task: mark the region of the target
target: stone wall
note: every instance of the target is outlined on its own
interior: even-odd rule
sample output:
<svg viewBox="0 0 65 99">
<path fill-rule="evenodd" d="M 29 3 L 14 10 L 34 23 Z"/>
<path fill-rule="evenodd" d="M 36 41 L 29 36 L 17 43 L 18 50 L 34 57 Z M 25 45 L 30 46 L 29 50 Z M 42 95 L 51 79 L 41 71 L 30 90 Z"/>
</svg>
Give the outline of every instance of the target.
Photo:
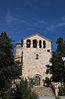
<svg viewBox="0 0 65 99">
<path fill-rule="evenodd" d="M 28 77 L 31 78 L 35 77 L 35 75 L 38 75 L 36 74 L 40 75 L 41 83 L 43 79 L 46 79 L 44 78 L 48 76 L 49 78 L 50 76 L 51 75 L 46 75 L 46 68 L 47 70 L 46 65 L 50 64 L 50 62 L 49 61 L 52 56 L 51 52 L 52 54 L 51 49 L 51 41 L 41 36 L 37 35 L 33 35 L 33 36 L 23 39 L 23 47 L 21 47 L 21 44 L 16 45 L 16 57 L 20 57 L 22 55 L 23 59 L 22 63 L 23 61 L 23 65 L 22 68 L 23 66 L 22 73 L 23 75 L 21 76 L 28 78 Z M 46 44 L 46 48 L 41 47 L 43 48 L 39 48 L 39 40 L 41 40 L 43 42 L 45 39 Z M 29 48 L 26 47 L 26 42 L 29 38 L 31 41 L 31 47 Z M 36 39 L 37 41 L 37 48 L 33 48 L 33 40 Z M 36 54 L 38 54 L 38 59 L 36 59 Z M 42 44 L 43 47 L 43 43 Z M 23 51 L 23 55 L 22 53 Z"/>
</svg>

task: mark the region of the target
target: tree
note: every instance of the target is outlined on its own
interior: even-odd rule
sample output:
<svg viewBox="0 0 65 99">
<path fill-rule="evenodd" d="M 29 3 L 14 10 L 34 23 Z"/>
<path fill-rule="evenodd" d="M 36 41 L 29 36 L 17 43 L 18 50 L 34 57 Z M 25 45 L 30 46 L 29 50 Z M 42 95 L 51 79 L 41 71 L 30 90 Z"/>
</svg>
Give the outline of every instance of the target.
<svg viewBox="0 0 65 99">
<path fill-rule="evenodd" d="M 20 67 L 19 67 L 21 64 L 19 61 L 15 62 L 13 54 L 13 46 L 12 41 L 7 35 L 5 32 L 2 32 L 0 36 L 0 90 L 2 99 L 36 99 L 37 95 L 33 92 L 31 90 L 30 86 L 27 81 L 25 78 L 25 80 L 21 80 L 20 84 L 14 83 L 16 84 L 16 88 L 11 88 L 11 83 L 12 79 L 18 78 L 21 74 L 20 69 Z"/>
<path fill-rule="evenodd" d="M 13 46 L 12 42 L 14 42 L 7 36 L 6 32 L 2 32 L 0 36 L 0 90 L 2 98 L 3 99 L 3 95 L 4 91 L 8 89 L 10 87 L 11 83 L 9 82 L 13 79 L 11 78 L 15 78 L 19 76 L 19 71 L 18 73 L 19 69 L 18 71 L 18 66 L 14 59 L 13 52 Z"/>
<path fill-rule="evenodd" d="M 64 38 L 58 38 L 56 43 L 57 45 L 57 50 L 56 51 L 52 53 L 52 59 L 51 57 L 50 61 L 52 64 L 52 66 L 48 65 L 46 65 L 47 67 L 47 73 L 53 74 L 52 75 L 52 80 L 55 81 L 63 81 L 61 80 L 65 81 L 65 67 L 63 63 L 62 58 L 63 57 L 65 56 L 65 43 L 63 39 Z"/>
</svg>

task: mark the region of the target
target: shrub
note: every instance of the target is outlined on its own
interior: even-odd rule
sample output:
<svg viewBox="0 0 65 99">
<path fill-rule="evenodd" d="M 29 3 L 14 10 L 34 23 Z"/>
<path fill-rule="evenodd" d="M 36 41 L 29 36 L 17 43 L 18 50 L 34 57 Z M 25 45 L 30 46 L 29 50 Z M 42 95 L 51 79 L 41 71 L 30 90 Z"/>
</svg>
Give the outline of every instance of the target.
<svg viewBox="0 0 65 99">
<path fill-rule="evenodd" d="M 63 86 L 59 87 L 59 95 L 61 96 L 65 96 L 65 83 Z"/>
<path fill-rule="evenodd" d="M 33 87 L 34 83 L 34 82 L 33 78 L 29 78 L 29 84 L 31 88 Z"/>
<path fill-rule="evenodd" d="M 17 87 L 15 88 L 14 88 L 8 91 L 5 96 L 4 99 L 37 99 L 38 95 L 37 97 L 36 93 L 31 91 L 31 88 L 28 83 L 26 79 L 25 80 L 21 80 L 20 84 L 15 86 Z"/>
<path fill-rule="evenodd" d="M 35 92 L 32 92 L 31 97 L 31 99 L 37 99 L 38 97 Z"/>
<path fill-rule="evenodd" d="M 51 80 L 47 77 L 46 76 L 44 83 L 45 86 L 48 87 L 49 87 L 49 86 L 51 82 Z"/>
<path fill-rule="evenodd" d="M 58 96 L 54 97 L 57 99 L 62 99 Z"/>
</svg>

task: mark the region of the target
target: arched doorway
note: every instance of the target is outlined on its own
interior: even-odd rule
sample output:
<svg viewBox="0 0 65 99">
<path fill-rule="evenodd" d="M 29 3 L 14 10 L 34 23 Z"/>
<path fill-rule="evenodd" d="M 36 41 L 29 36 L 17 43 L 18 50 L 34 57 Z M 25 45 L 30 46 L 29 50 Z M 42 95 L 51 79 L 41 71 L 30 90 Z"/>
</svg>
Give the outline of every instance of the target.
<svg viewBox="0 0 65 99">
<path fill-rule="evenodd" d="M 36 86 L 40 86 L 40 75 L 35 75 L 34 79 L 33 77 L 34 85 Z"/>
</svg>

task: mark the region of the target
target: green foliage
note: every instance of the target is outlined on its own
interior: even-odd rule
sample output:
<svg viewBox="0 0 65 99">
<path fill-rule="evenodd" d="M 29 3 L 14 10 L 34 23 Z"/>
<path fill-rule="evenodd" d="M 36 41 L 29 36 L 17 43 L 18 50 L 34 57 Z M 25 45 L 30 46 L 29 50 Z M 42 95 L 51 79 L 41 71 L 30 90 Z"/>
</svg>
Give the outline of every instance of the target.
<svg viewBox="0 0 65 99">
<path fill-rule="evenodd" d="M 10 96 L 11 92 L 11 89 L 8 89 L 5 93 L 3 99 L 11 99 L 11 94 Z"/>
<path fill-rule="evenodd" d="M 11 83 L 12 79 L 18 78 L 21 74 L 21 70 L 20 72 L 21 68 L 21 63 L 17 61 L 18 62 L 15 62 L 13 54 L 13 48 L 12 41 L 7 35 L 5 32 L 2 32 L 0 36 L 0 91 L 2 99 L 36 99 L 37 95 L 33 92 L 32 92 L 30 87 L 26 79 L 25 80 L 21 80 L 20 84 L 15 86 L 17 87 L 12 89 L 11 87 Z"/>
<path fill-rule="evenodd" d="M 14 64 L 13 48 L 12 41 L 10 38 L 9 38 L 5 32 L 2 32 L 0 36 L 0 68 L 3 68 L 3 66 L 7 67 L 5 66 L 9 66 L 13 64 Z"/>
<path fill-rule="evenodd" d="M 62 99 L 58 96 L 56 96 L 55 99 Z"/>
<path fill-rule="evenodd" d="M 56 44 L 57 44 L 57 48 L 56 52 L 53 52 L 52 57 L 50 60 L 50 61 L 52 64 L 52 66 L 48 65 L 46 65 L 47 67 L 47 72 L 45 73 L 49 73 L 52 74 L 52 80 L 55 81 L 63 81 L 61 80 L 65 81 L 65 74 L 64 76 L 65 72 L 65 68 L 64 64 L 62 60 L 62 56 L 63 58 L 65 55 L 65 43 L 62 38 L 58 38 Z"/>
<path fill-rule="evenodd" d="M 36 93 L 34 92 L 31 93 L 31 98 L 29 99 L 37 99 L 38 97 Z"/>
<path fill-rule="evenodd" d="M 45 86 L 48 87 L 50 86 L 51 82 L 51 80 L 47 77 L 46 76 L 44 83 Z"/>
<path fill-rule="evenodd" d="M 59 95 L 61 96 L 65 96 L 65 84 L 60 87 L 59 88 Z"/>
<path fill-rule="evenodd" d="M 14 42 L 7 36 L 6 32 L 2 32 L 0 35 L 0 91 L 3 99 L 3 96 L 4 92 L 8 90 L 9 87 L 10 89 L 10 86 L 12 78 L 16 78 L 20 75 L 19 72 L 18 64 L 14 61 L 13 50 L 13 46 L 12 42 Z"/>
<path fill-rule="evenodd" d="M 26 79 L 25 80 L 21 80 L 20 85 L 18 85 L 16 86 L 16 90 L 14 89 L 8 90 L 10 91 L 6 94 L 4 99 L 37 99 L 38 96 L 34 93 L 36 92 L 32 92 L 30 86 L 29 87 L 28 83 Z M 9 93 L 9 94 L 8 95 L 8 93 Z"/>
<path fill-rule="evenodd" d="M 33 78 L 29 78 L 29 84 L 31 88 L 33 87 L 34 83 L 34 79 Z"/>
</svg>

